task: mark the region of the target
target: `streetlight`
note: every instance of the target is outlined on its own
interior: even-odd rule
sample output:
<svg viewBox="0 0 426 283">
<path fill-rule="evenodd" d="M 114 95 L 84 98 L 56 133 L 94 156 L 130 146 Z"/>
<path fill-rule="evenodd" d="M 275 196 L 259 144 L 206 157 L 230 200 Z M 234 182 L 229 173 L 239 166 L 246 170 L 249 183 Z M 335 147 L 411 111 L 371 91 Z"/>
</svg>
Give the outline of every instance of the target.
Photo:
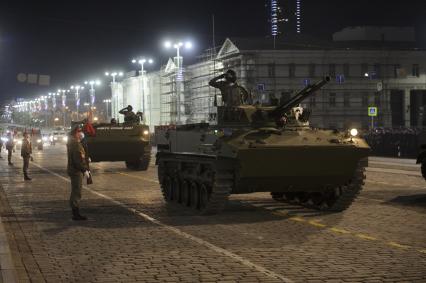
<svg viewBox="0 0 426 283">
<path fill-rule="evenodd" d="M 76 108 L 77 118 L 77 122 L 79 119 L 79 114 L 80 98 L 79 91 L 82 90 L 84 90 L 84 87 L 79 85 L 72 85 L 70 88 L 73 90 L 75 90 L 75 94 Z"/>
<path fill-rule="evenodd" d="M 142 58 L 140 59 L 134 59 L 133 58 L 132 63 L 136 64 L 136 63 L 140 65 L 141 67 L 140 73 L 141 77 L 141 86 L 142 104 L 142 113 L 145 114 L 145 94 L 144 90 L 145 86 L 145 81 L 144 72 L 145 74 L 144 68 L 144 64 L 146 63 L 153 64 L 154 60 L 150 58 L 148 59 Z"/>
<path fill-rule="evenodd" d="M 108 104 L 111 103 L 111 99 L 104 99 L 103 101 L 106 105 L 106 118 L 108 122 L 109 119 L 109 108 Z"/>
<path fill-rule="evenodd" d="M 112 83 L 115 83 L 115 77 L 117 76 L 121 77 L 123 76 L 123 72 L 105 72 L 105 76 L 111 76 L 112 78 Z"/>
<path fill-rule="evenodd" d="M 90 85 L 90 102 L 92 106 L 94 105 L 95 101 L 95 90 L 94 86 L 96 85 L 99 86 L 101 84 L 100 80 L 90 80 L 92 81 L 87 81 L 83 82 L 87 85 Z"/>
<path fill-rule="evenodd" d="M 176 60 L 176 70 L 177 68 L 176 77 L 176 94 L 177 102 L 176 100 L 177 113 L 178 117 L 177 118 L 177 123 L 181 123 L 181 113 L 185 110 L 183 109 L 182 108 L 181 102 L 183 99 L 183 97 L 181 97 L 181 86 L 180 82 L 183 80 L 182 67 L 183 63 L 183 59 L 180 55 L 180 50 L 181 48 L 190 49 L 192 48 L 192 43 L 188 41 L 184 43 L 180 41 L 174 42 L 167 41 L 163 44 L 166 49 L 175 48 L 177 53 Z"/>
</svg>

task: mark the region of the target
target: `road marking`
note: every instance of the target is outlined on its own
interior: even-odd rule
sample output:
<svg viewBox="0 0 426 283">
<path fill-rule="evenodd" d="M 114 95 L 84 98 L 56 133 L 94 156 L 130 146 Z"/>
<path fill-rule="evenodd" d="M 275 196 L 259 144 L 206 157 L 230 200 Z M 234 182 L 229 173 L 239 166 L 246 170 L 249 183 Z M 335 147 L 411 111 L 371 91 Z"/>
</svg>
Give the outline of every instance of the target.
<svg viewBox="0 0 426 283">
<path fill-rule="evenodd" d="M 342 234 L 351 234 L 351 232 L 344 229 L 333 227 L 329 229 L 330 231 Z"/>
<path fill-rule="evenodd" d="M 117 205 L 149 221 L 150 222 L 162 227 L 186 239 L 193 241 L 202 246 L 204 246 L 215 252 L 231 258 L 236 261 L 248 267 L 252 268 L 261 273 L 269 277 L 280 280 L 283 282 L 292 283 L 293 281 L 287 278 L 268 269 L 254 263 L 238 255 L 195 236 L 191 235 L 172 226 L 167 225 L 156 219 L 127 205 L 99 192 L 93 190 L 83 185 L 83 188 L 91 193 L 108 200 Z M 69 183 L 70 180 L 38 164 L 33 162 L 32 164 L 41 169 Z"/>
<path fill-rule="evenodd" d="M 289 219 L 294 221 L 301 222 L 306 222 L 306 220 L 300 217 L 290 217 Z"/>
<path fill-rule="evenodd" d="M 398 248 L 407 249 L 411 247 L 407 245 L 404 245 L 394 242 L 391 241 L 391 242 L 386 243 L 390 246 Z"/>
<path fill-rule="evenodd" d="M 326 227 L 326 225 L 321 223 L 319 223 L 314 220 L 310 221 L 308 221 L 308 225 L 309 224 L 316 227 L 322 228 Z"/>
<path fill-rule="evenodd" d="M 363 234 L 358 233 L 360 234 L 356 234 L 355 236 L 361 239 L 373 241 L 377 240 L 377 238 L 367 235 Z"/>
</svg>

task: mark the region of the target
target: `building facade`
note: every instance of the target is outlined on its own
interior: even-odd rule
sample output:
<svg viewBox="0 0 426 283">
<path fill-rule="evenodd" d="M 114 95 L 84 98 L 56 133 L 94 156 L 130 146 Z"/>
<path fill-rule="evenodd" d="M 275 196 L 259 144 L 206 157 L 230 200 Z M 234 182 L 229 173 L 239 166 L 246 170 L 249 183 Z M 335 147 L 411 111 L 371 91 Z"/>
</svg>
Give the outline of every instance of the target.
<svg viewBox="0 0 426 283">
<path fill-rule="evenodd" d="M 267 105 L 273 96 L 281 101 L 288 99 L 298 90 L 308 84 L 319 80 L 328 74 L 333 80 L 321 90 L 303 102 L 303 106 L 312 109 L 311 122 L 314 127 L 343 129 L 350 127 L 397 127 L 401 126 L 422 127 L 426 126 L 423 113 L 426 102 L 426 51 L 406 46 L 386 46 L 374 47 L 345 42 L 319 45 L 279 42 L 274 50 L 270 39 L 253 40 L 247 39 L 226 39 L 216 55 L 179 71 L 176 67 L 176 58 L 156 72 L 149 73 L 144 76 L 131 77 L 112 85 L 113 101 L 113 116 L 118 118 L 118 110 L 130 104 L 140 110 L 144 109 L 145 120 L 150 126 L 181 123 L 208 122 L 216 111 L 213 105 L 214 98 L 218 91 L 208 85 L 209 80 L 228 69 L 236 70 L 239 83 L 251 93 L 253 100 Z M 372 119 L 368 114 L 368 107 L 377 107 L 378 115 Z M 181 72 L 182 80 L 176 79 Z"/>
</svg>

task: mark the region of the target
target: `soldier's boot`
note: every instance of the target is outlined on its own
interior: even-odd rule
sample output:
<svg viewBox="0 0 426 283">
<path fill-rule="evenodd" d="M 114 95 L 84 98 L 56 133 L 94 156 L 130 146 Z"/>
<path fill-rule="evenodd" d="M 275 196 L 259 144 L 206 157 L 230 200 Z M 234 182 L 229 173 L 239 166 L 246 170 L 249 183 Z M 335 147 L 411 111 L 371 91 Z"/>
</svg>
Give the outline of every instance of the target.
<svg viewBox="0 0 426 283">
<path fill-rule="evenodd" d="M 24 180 L 29 181 L 30 181 L 32 180 L 33 179 L 29 177 L 27 173 L 24 173 Z"/>
<path fill-rule="evenodd" d="M 87 220 L 87 217 L 86 216 L 82 216 L 79 212 L 79 209 L 78 208 L 74 208 L 72 209 L 72 213 L 73 215 L 72 220 L 77 221 L 83 220 Z"/>
</svg>

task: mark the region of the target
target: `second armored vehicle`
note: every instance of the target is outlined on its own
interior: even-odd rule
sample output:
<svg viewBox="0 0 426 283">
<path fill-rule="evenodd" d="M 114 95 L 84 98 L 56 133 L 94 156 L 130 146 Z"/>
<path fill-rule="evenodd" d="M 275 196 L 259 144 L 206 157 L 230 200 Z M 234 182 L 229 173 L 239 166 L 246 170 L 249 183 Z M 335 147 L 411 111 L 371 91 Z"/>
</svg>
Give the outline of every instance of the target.
<svg viewBox="0 0 426 283">
<path fill-rule="evenodd" d="M 328 77 L 315 84 L 307 86 L 288 101 L 277 107 L 264 107 L 253 105 L 243 105 L 232 107 L 218 107 L 218 119 L 215 125 L 204 123 L 180 125 L 165 132 L 162 137 L 163 143 L 159 144 L 157 153 L 158 175 L 164 197 L 167 202 L 179 203 L 184 206 L 190 206 L 204 214 L 216 213 L 223 209 L 230 194 L 240 194 L 256 192 L 270 192 L 275 200 L 295 202 L 322 210 L 341 211 L 348 208 L 361 190 L 365 176 L 364 169 L 367 165 L 367 158 L 370 150 L 366 142 L 358 137 L 355 128 L 350 133 L 331 130 L 320 130 L 309 127 L 309 112 L 297 106 L 305 99 L 313 94 L 329 81 Z"/>
<path fill-rule="evenodd" d="M 124 161 L 127 168 L 135 170 L 147 170 L 150 160 L 151 154 L 150 135 L 149 126 L 135 123 L 111 124 L 102 123 L 104 124 L 94 124 L 95 134 L 93 135 L 86 134 L 85 141 L 87 144 L 89 155 L 92 162 L 111 161 Z"/>
</svg>

